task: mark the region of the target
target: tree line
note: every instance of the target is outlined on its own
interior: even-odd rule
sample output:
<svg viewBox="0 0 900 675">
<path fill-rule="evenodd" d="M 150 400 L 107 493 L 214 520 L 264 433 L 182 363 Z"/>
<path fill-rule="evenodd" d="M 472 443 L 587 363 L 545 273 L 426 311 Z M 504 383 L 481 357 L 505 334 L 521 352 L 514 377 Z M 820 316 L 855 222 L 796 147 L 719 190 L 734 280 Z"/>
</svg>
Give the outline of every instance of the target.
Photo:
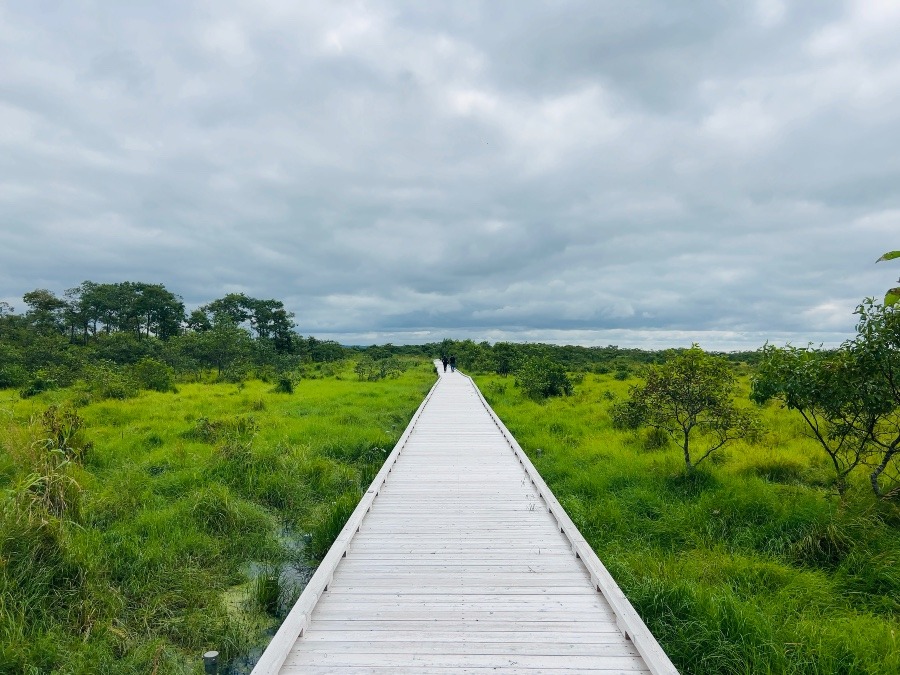
<svg viewBox="0 0 900 675">
<path fill-rule="evenodd" d="M 0 301 L 0 387 L 23 387 L 24 393 L 70 384 L 89 375 L 96 378 L 99 369 L 111 379 L 130 368 L 130 373 L 158 374 L 149 381 L 170 382 L 176 377 L 199 377 L 211 370 L 219 376 L 239 380 L 250 373 L 275 374 L 298 367 L 301 362 L 329 362 L 347 358 L 352 352 L 338 343 L 298 335 L 293 316 L 280 300 L 254 298 L 241 293 L 230 293 L 188 313 L 181 297 L 160 284 L 129 281 L 113 283 L 84 282 L 60 296 L 47 289 L 39 288 L 23 294 L 24 310 L 17 313 L 12 305 Z"/>
</svg>

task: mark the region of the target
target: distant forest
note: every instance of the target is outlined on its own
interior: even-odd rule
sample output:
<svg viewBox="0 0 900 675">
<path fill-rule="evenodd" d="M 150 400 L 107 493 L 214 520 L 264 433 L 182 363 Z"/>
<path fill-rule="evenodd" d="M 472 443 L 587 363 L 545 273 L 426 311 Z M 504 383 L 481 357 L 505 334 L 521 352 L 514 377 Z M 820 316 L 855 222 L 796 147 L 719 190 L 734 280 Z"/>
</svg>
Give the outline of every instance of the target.
<svg viewBox="0 0 900 675">
<path fill-rule="evenodd" d="M 187 313 L 182 298 L 162 285 L 140 282 L 100 283 L 86 281 L 59 296 L 47 289 L 36 289 L 23 295 L 25 312 L 0 301 L 0 388 L 21 388 L 25 396 L 87 379 L 110 383 L 115 394 L 116 380 L 127 369 L 143 388 L 169 388 L 176 379 L 201 379 L 206 376 L 233 381 L 254 377 L 269 379 L 288 372 L 302 375 L 302 364 L 321 364 L 347 359 L 382 361 L 407 356 L 437 357 L 454 354 L 461 368 L 479 372 L 513 373 L 523 360 L 537 356 L 550 359 L 570 371 L 623 372 L 639 364 L 661 362 L 663 353 L 615 347 L 558 346 L 536 343 L 496 343 L 450 340 L 420 345 L 347 346 L 298 334 L 293 314 L 277 299 L 256 299 L 241 293 L 231 293 Z M 729 355 L 733 360 L 756 361 L 757 352 Z M 393 372 L 383 368 L 364 372 Z"/>
</svg>

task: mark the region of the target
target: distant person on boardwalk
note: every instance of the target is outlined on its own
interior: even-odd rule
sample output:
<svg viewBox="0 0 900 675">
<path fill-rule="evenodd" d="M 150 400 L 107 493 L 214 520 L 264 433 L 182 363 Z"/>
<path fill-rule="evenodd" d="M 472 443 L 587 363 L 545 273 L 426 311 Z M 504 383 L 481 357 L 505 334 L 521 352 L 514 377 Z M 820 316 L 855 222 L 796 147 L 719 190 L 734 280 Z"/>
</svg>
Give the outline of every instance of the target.
<svg viewBox="0 0 900 675">
<path fill-rule="evenodd" d="M 443 369 L 445 373 L 446 372 L 449 361 L 448 356 L 444 355 L 441 360 L 443 365 Z"/>
<path fill-rule="evenodd" d="M 451 369 L 452 372 L 455 372 L 456 366 L 456 359 L 455 355 L 451 355 L 449 359 L 449 362 Z"/>
</svg>

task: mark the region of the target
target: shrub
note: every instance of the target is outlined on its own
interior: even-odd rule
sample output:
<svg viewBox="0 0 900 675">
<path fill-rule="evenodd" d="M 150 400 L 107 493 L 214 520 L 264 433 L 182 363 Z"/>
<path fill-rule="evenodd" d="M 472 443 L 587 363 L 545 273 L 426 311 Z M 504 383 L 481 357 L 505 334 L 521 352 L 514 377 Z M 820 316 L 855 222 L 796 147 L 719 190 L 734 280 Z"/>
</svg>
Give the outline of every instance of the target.
<svg viewBox="0 0 900 675">
<path fill-rule="evenodd" d="M 531 357 L 525 361 L 516 375 L 517 383 L 524 389 L 527 396 L 536 399 L 542 399 L 554 396 L 572 395 L 573 389 L 572 385 L 563 366 L 546 357 Z"/>
<path fill-rule="evenodd" d="M 278 377 L 275 387 L 271 390 L 275 393 L 293 394 L 294 390 L 294 383 L 292 379 L 289 375 L 282 375 Z"/>
<path fill-rule="evenodd" d="M 24 366 L 23 357 L 20 351 L 11 346 L 0 343 L 0 389 L 18 387 L 22 386 L 28 381 L 28 373 Z"/>
<path fill-rule="evenodd" d="M 173 391 L 175 386 L 174 372 L 169 366 L 162 362 L 149 357 L 145 357 L 134 366 L 133 370 L 135 378 L 141 388 L 163 392 Z"/>
<path fill-rule="evenodd" d="M 82 462 L 89 450 L 93 447 L 93 443 L 85 439 L 82 432 L 84 421 L 74 409 L 68 408 L 61 410 L 56 406 L 51 406 L 41 415 L 41 426 L 43 430 L 44 439 L 43 443 L 48 452 L 57 451 L 62 453 L 66 459 Z"/>
<path fill-rule="evenodd" d="M 756 433 L 757 421 L 755 417 L 734 404 L 735 379 L 725 359 L 707 354 L 695 344 L 691 349 L 682 351 L 662 365 L 650 367 L 645 384 L 631 387 L 629 400 L 613 407 L 613 422 L 620 428 L 654 427 L 668 434 L 681 445 L 686 468 L 689 472 L 713 453 L 735 439 L 751 436 Z M 701 450 L 691 455 L 691 438 L 702 438 Z"/>
<path fill-rule="evenodd" d="M 672 439 L 668 433 L 661 429 L 653 427 L 649 427 L 641 435 L 641 443 L 643 448 L 647 450 L 659 450 L 667 448 L 670 444 Z"/>
<path fill-rule="evenodd" d="M 40 373 L 32 378 L 20 392 L 20 396 L 24 399 L 32 397 L 45 391 L 53 390 L 57 388 L 57 382 L 52 379 Z"/>
<path fill-rule="evenodd" d="M 85 382 L 88 390 L 99 399 L 125 399 L 137 396 L 140 388 L 138 383 L 129 370 L 123 369 L 109 362 L 99 362 L 87 368 L 85 374 Z"/>
<path fill-rule="evenodd" d="M 405 370 L 405 365 L 397 359 L 392 357 L 376 360 L 365 354 L 357 363 L 354 369 L 360 381 L 376 381 L 387 377 L 396 378 Z M 329 366 L 330 372 L 334 371 Z"/>
</svg>

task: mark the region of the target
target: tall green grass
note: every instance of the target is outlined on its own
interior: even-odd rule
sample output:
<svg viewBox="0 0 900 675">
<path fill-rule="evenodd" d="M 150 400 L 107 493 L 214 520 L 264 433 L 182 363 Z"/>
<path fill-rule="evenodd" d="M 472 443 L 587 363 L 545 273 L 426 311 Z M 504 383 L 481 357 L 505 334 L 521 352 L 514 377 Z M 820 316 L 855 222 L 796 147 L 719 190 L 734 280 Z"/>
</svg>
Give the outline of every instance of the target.
<svg viewBox="0 0 900 675">
<path fill-rule="evenodd" d="M 487 375 L 477 379 L 481 388 L 672 659 L 683 673 L 866 673 L 887 675 L 900 672 L 900 513 L 895 505 L 874 500 L 862 476 L 843 502 L 834 497 L 824 456 L 791 413 L 770 405 L 761 411 L 767 431 L 756 443 L 740 442 L 711 457 L 711 465 L 693 475 L 686 475 L 677 449 L 655 434 L 613 430 L 608 407 L 625 396 L 630 382 L 611 375 L 587 374 L 571 396 L 539 403 L 526 398 L 514 385 L 514 379 Z"/>
<path fill-rule="evenodd" d="M 258 380 L 240 384 L 182 384 L 176 393 L 147 392 L 135 398 L 93 402 L 71 389 L 47 391 L 22 401 L 13 391 L 0 391 L 0 673 L 194 673 L 202 671 L 200 655 L 210 648 L 221 652 L 225 661 L 249 651 L 299 591 L 284 572 L 294 566 L 315 565 L 345 521 L 348 504 L 355 504 L 434 380 L 433 367 L 424 362 L 395 379 L 359 383 L 350 364 L 328 376 L 296 382 L 290 395 Z M 81 417 L 84 453 L 68 456 L 41 421 L 52 405 Z M 310 541 L 305 551 L 297 542 Z"/>
</svg>

